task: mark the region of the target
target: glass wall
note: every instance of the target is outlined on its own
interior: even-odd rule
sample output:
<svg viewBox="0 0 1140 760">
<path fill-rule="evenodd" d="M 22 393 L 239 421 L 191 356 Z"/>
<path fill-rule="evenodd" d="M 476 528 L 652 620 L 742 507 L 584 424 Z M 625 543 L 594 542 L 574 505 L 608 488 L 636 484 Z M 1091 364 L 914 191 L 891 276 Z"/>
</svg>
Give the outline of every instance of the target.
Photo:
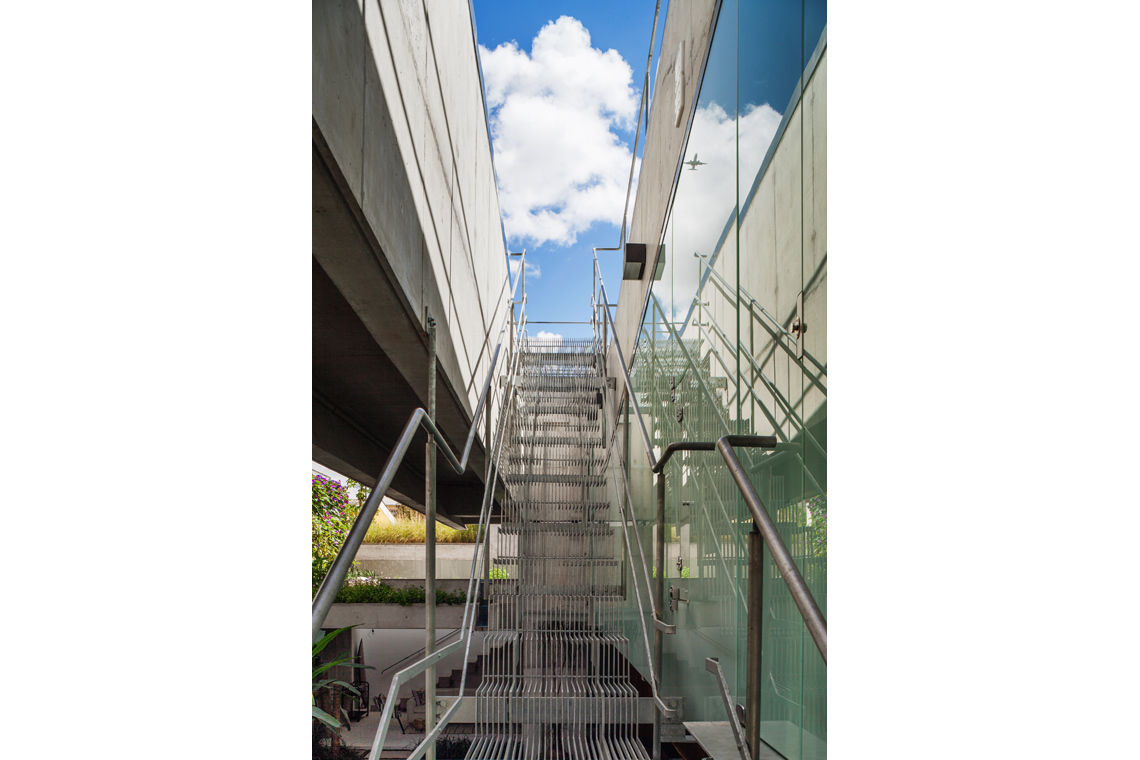
<svg viewBox="0 0 1140 760">
<path fill-rule="evenodd" d="M 636 395 L 655 448 L 680 440 L 714 440 L 730 432 L 775 435 L 780 443 L 774 451 L 738 449 L 738 453 L 826 616 L 826 5 L 825 1 L 723 0 L 661 246 L 665 261 L 654 283 L 632 363 Z M 714 679 L 704 668 L 705 657 L 719 657 L 735 701 L 745 705 L 748 583 L 748 550 L 751 517 L 717 452 L 693 452 L 673 457 L 666 469 L 666 563 L 662 571 L 673 602 L 664 617 L 678 626 L 676 635 L 664 637 L 663 694 L 683 696 L 685 720 L 726 720 Z M 826 757 L 826 669 L 775 566 L 765 551 L 759 701 L 762 738 L 789 759 Z M 653 525 L 655 502 L 652 479 L 638 445 L 630 444 L 627 461 L 639 525 Z M 652 528 L 642 534 L 647 546 L 653 541 Z"/>
</svg>

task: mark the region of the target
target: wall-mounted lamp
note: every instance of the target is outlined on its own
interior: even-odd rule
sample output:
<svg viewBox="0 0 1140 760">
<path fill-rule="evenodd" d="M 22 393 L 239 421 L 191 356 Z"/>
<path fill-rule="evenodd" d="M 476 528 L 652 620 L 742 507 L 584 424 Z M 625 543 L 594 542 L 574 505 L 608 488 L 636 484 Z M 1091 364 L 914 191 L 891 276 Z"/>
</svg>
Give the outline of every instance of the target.
<svg viewBox="0 0 1140 760">
<path fill-rule="evenodd" d="M 645 243 L 626 243 L 625 248 L 623 272 L 623 280 L 640 280 L 643 274 L 646 263 L 647 247 Z"/>
</svg>

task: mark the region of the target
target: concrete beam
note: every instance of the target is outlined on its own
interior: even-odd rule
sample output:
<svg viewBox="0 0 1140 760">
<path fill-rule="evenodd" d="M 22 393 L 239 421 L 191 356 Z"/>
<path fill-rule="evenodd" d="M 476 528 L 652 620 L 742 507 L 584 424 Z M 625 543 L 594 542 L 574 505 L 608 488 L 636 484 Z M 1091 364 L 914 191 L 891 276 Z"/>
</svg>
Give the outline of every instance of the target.
<svg viewBox="0 0 1140 760">
<path fill-rule="evenodd" d="M 323 627 L 330 630 L 352 625 L 359 628 L 376 629 L 424 629 L 426 618 L 426 604 L 403 605 L 393 604 L 354 604 L 338 603 L 332 605 Z M 439 605 L 436 612 L 437 628 L 444 629 L 461 627 L 464 605 Z"/>
</svg>

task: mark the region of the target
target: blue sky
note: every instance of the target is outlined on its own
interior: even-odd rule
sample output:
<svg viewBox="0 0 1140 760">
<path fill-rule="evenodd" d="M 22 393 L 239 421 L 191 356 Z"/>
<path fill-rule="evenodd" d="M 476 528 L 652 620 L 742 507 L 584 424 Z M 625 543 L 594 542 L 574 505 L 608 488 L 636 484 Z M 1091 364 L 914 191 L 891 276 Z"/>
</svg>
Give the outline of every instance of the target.
<svg viewBox="0 0 1140 760">
<path fill-rule="evenodd" d="M 588 320 L 593 246 L 612 247 L 618 242 L 629 163 L 654 12 L 653 2 L 522 2 L 515 0 L 475 0 L 474 5 L 503 212 L 510 250 L 527 249 L 532 270 L 528 270 L 528 320 Z M 613 302 L 620 295 L 621 253 L 600 252 L 604 277 Z M 571 337 L 590 335 L 588 325 L 534 325 L 531 335 L 543 330 Z M 663 30 L 666 7 L 663 2 L 658 25 L 658 41 Z"/>
</svg>

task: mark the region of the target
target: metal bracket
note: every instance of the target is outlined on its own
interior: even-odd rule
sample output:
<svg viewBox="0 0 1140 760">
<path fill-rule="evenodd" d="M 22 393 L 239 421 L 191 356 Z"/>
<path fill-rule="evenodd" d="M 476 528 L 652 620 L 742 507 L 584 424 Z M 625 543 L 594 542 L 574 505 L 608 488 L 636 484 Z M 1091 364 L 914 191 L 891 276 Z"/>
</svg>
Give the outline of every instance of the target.
<svg viewBox="0 0 1140 760">
<path fill-rule="evenodd" d="M 662 740 L 668 742 L 684 741 L 685 735 L 685 729 L 682 721 L 683 715 L 682 707 L 684 700 L 680 697 L 673 696 L 671 697 L 662 697 L 661 700 L 670 708 L 669 712 L 662 711 L 661 734 Z"/>
<path fill-rule="evenodd" d="M 712 674 L 716 679 L 729 720 L 739 753 L 742 760 L 749 760 L 749 755 L 743 729 L 734 710 L 725 679 L 718 658 L 706 658 L 706 670 Z"/>
<path fill-rule="evenodd" d="M 670 600 L 670 606 L 671 611 L 676 612 L 678 608 L 678 603 L 681 602 L 689 603 L 689 598 L 685 595 L 683 595 L 683 590 L 678 586 L 670 586 L 669 592 Z"/>
<path fill-rule="evenodd" d="M 791 330 L 796 336 L 796 352 L 797 358 L 802 359 L 804 355 L 804 338 L 807 328 L 804 322 L 804 295 L 802 291 L 797 295 L 796 308 L 796 316 L 792 324 Z"/>
<path fill-rule="evenodd" d="M 667 624 L 655 615 L 653 617 L 654 627 L 658 630 L 665 634 L 676 634 L 676 624 Z"/>
</svg>

